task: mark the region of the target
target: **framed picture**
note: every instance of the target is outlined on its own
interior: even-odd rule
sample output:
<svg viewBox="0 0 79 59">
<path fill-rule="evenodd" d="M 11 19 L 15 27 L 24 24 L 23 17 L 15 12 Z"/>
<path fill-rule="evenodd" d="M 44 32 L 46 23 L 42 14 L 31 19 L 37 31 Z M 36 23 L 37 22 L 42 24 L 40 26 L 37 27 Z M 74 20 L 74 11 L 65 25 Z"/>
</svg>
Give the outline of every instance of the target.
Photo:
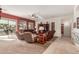
<svg viewBox="0 0 79 59">
<path fill-rule="evenodd" d="M 77 27 L 79 30 L 79 17 L 77 17 Z"/>
<path fill-rule="evenodd" d="M 76 22 L 73 23 L 73 28 L 76 28 Z"/>
</svg>

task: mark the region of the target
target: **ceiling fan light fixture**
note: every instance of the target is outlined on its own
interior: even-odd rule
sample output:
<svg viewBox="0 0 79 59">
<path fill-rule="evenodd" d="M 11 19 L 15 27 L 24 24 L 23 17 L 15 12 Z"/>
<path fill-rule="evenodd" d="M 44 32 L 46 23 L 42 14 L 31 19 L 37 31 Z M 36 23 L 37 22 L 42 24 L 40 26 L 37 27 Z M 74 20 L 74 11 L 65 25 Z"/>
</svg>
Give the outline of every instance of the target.
<svg viewBox="0 0 79 59">
<path fill-rule="evenodd" d="M 0 8 L 0 12 L 2 9 L 3 8 Z"/>
</svg>

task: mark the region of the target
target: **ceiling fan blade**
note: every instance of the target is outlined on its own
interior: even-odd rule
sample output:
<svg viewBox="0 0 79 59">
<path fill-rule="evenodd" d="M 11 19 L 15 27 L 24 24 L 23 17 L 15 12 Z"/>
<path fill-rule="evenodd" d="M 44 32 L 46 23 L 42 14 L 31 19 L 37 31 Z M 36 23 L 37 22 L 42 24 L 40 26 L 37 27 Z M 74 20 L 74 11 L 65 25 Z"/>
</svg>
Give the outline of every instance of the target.
<svg viewBox="0 0 79 59">
<path fill-rule="evenodd" d="M 0 8 L 1 11 L 3 9 L 1 8 Z"/>
<path fill-rule="evenodd" d="M 0 8 L 1 11 L 8 11 L 6 9 Z"/>
</svg>

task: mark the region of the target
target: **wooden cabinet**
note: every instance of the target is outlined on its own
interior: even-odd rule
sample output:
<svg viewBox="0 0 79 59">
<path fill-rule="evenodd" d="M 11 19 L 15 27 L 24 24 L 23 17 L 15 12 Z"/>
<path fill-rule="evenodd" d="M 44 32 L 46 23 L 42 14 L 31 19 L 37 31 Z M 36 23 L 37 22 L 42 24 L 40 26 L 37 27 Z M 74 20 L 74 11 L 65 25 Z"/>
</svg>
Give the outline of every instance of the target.
<svg viewBox="0 0 79 59">
<path fill-rule="evenodd" d="M 50 31 L 49 30 L 49 26 L 48 22 L 45 24 L 43 24 L 42 21 L 39 25 L 38 23 L 38 30 L 39 32 L 39 27 L 42 26 L 44 27 L 44 32 Z"/>
</svg>

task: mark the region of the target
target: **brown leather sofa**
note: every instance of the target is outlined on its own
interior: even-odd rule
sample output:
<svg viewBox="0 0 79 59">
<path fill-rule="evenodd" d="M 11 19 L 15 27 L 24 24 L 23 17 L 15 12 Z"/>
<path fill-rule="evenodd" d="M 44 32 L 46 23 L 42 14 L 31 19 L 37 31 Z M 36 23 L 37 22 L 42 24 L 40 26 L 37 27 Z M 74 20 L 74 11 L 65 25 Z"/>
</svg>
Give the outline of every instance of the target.
<svg viewBox="0 0 79 59">
<path fill-rule="evenodd" d="M 51 31 L 48 31 L 47 36 L 47 41 L 51 40 L 54 36 L 55 32 L 55 30 Z"/>
<path fill-rule="evenodd" d="M 17 32 L 16 31 L 16 35 L 19 40 L 21 40 L 25 41 L 29 43 L 33 43 L 34 42 L 34 38 L 32 37 L 32 33 L 28 32 L 21 33 Z"/>
<path fill-rule="evenodd" d="M 23 34 L 22 34 L 18 32 L 16 32 L 16 35 L 19 40 L 24 40 Z"/>
</svg>

